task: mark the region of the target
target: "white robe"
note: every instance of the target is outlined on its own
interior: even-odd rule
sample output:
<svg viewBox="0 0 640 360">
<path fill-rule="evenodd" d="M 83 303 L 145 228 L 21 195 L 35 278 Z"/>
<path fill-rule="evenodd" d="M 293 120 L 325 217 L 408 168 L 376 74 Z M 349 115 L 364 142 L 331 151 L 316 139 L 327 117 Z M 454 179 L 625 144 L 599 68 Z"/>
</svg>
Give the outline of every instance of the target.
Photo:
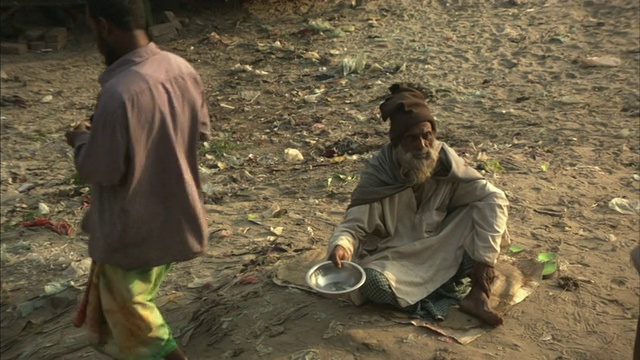
<svg viewBox="0 0 640 360">
<path fill-rule="evenodd" d="M 329 254 L 336 245 L 341 245 L 352 255 L 352 259 L 364 267 L 382 272 L 388 279 L 400 305 L 409 306 L 423 299 L 455 275 L 466 251 L 474 261 L 494 265 L 501 250 L 508 246 L 510 241 L 507 230 L 507 216 L 508 201 L 504 193 L 485 179 L 478 179 L 466 182 L 457 182 L 440 179 L 431 179 L 418 189 L 419 207 L 413 188 L 408 188 L 376 202 L 351 207 L 346 213 L 343 221 L 334 231 L 328 247 Z M 364 301 L 357 292 L 351 299 L 358 304 Z"/>
</svg>

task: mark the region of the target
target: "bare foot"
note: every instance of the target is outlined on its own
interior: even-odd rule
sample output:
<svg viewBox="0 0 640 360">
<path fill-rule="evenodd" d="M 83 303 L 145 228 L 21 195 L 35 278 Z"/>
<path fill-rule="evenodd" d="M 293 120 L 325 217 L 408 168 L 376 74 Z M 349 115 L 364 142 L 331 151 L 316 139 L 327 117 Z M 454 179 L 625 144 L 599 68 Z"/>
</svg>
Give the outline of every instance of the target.
<svg viewBox="0 0 640 360">
<path fill-rule="evenodd" d="M 482 291 L 474 291 L 472 290 L 465 298 L 460 301 L 459 306 L 462 311 L 475 316 L 486 323 L 493 326 L 498 326 L 503 324 L 503 320 L 501 316 L 490 308 L 488 298 Z"/>
</svg>

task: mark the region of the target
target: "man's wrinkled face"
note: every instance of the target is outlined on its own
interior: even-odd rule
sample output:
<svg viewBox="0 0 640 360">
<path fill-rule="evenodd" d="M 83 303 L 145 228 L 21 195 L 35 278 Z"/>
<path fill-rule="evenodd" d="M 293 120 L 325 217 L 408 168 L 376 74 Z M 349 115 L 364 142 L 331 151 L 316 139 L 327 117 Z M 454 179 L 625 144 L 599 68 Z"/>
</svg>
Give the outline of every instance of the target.
<svg viewBox="0 0 640 360">
<path fill-rule="evenodd" d="M 408 185 L 414 186 L 423 183 L 431 178 L 438 159 L 438 155 L 434 148 L 435 138 L 431 124 L 427 121 L 413 126 L 405 133 L 399 145 L 395 150 L 394 154 L 400 167 L 400 170 Z"/>
<path fill-rule="evenodd" d="M 88 9 L 87 8 L 86 16 L 87 22 L 89 26 L 96 35 L 96 39 L 99 52 L 103 55 L 105 64 L 109 66 L 119 59 L 119 55 L 116 49 L 109 40 L 107 35 L 109 31 L 110 24 L 102 18 L 95 19 L 89 15 Z"/>
</svg>

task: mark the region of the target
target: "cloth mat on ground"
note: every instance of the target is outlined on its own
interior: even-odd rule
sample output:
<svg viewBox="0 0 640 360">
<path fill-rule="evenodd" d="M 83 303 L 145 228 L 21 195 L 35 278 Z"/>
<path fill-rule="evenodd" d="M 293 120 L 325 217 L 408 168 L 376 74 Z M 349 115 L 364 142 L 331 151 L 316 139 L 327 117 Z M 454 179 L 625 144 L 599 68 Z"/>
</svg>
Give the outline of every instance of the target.
<svg viewBox="0 0 640 360">
<path fill-rule="evenodd" d="M 514 305 L 522 301 L 534 291 L 541 281 L 544 264 L 533 259 L 527 258 L 524 253 L 517 256 L 501 255 L 495 268 L 497 277 L 492 287 L 492 306 L 498 313 L 503 314 Z M 492 327 L 485 325 L 476 318 L 459 310 L 456 306 L 452 306 L 444 321 L 435 321 L 410 317 L 405 313 L 390 309 L 385 311 L 382 315 L 395 322 L 429 328 L 442 335 L 450 337 L 462 344 L 468 344 L 492 329 Z M 326 252 L 323 248 L 303 253 L 293 258 L 282 260 L 277 264 L 277 271 L 272 281 L 278 285 L 314 292 L 306 283 L 305 278 L 307 272 L 313 265 L 326 260 Z"/>
</svg>

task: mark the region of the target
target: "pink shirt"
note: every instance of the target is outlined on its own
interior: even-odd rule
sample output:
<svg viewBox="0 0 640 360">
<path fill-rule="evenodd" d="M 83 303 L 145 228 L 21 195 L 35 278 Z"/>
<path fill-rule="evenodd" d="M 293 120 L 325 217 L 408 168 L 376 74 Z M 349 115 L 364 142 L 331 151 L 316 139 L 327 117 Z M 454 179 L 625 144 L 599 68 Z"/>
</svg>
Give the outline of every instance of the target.
<svg viewBox="0 0 640 360">
<path fill-rule="evenodd" d="M 200 141 L 208 137 L 210 125 L 202 81 L 190 64 L 179 56 L 160 50 L 153 42 L 146 46 L 129 53 L 107 68 L 100 78 L 102 88 L 92 122 L 91 132 L 80 139 L 76 145 L 76 166 L 79 176 L 91 186 L 91 206 L 83 222 L 83 229 L 89 233 L 89 254 L 96 262 L 113 265 L 126 269 L 141 269 L 176 262 L 189 260 L 207 250 L 207 229 L 206 214 L 200 193 L 201 186 L 198 170 L 197 155 Z"/>
</svg>

